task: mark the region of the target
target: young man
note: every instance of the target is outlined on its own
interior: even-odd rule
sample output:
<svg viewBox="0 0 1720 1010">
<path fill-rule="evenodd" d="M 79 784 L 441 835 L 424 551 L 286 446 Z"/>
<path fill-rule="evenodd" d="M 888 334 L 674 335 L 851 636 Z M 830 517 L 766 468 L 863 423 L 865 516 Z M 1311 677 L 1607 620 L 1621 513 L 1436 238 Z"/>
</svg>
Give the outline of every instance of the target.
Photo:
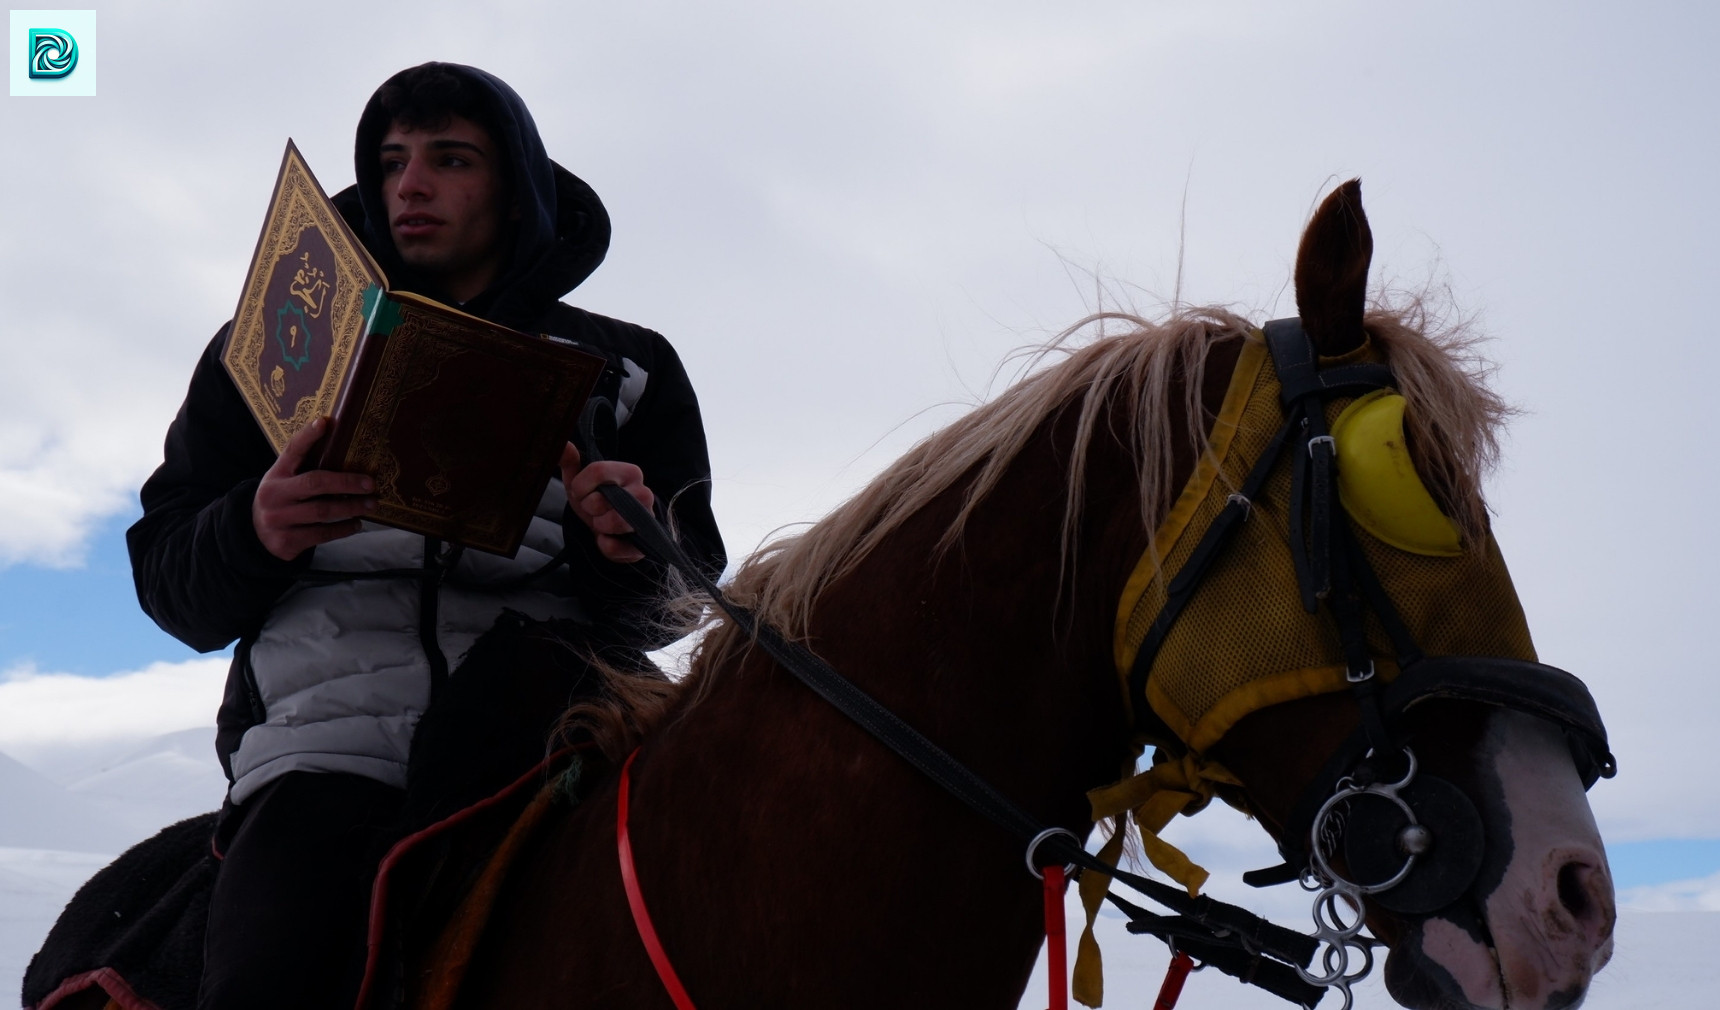
<svg viewBox="0 0 1720 1010">
<path fill-rule="evenodd" d="M 629 529 L 595 489 L 615 483 L 677 526 L 688 553 L 713 574 L 723 566 L 723 548 L 709 505 L 709 465 L 697 401 L 673 348 L 659 334 L 557 302 L 601 263 L 610 236 L 607 215 L 592 189 L 548 159 L 525 104 L 505 83 L 475 68 L 433 62 L 396 74 L 373 95 L 358 124 L 355 185 L 333 199 L 397 287 L 415 290 L 513 328 L 568 337 L 611 359 L 599 389 L 616 403 L 619 427 L 601 462 L 585 466 L 569 443 L 516 559 L 464 554 L 432 540 L 364 521 L 373 487 L 367 475 L 298 470 L 322 429 L 311 424 L 276 458 L 220 364 L 225 326 L 204 353 L 166 442 L 164 463 L 141 490 L 144 515 L 127 534 L 142 607 L 165 629 L 201 651 L 239 642 L 219 717 L 217 748 L 232 783 L 215 842 L 224 856 L 211 904 L 200 1008 L 350 1006 L 362 968 L 369 879 L 400 802 L 414 730 L 436 684 L 458 677 L 459 658 L 508 610 L 534 619 L 579 621 L 589 645 L 632 655 L 663 644 L 652 622 L 663 573 L 619 536 Z"/>
</svg>

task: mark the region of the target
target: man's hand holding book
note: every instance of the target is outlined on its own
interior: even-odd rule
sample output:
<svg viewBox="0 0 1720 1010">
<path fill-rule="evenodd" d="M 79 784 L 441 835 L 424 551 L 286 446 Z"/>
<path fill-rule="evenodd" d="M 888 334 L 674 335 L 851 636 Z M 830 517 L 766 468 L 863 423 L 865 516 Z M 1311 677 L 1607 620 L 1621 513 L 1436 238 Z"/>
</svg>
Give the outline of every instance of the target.
<svg viewBox="0 0 1720 1010">
<path fill-rule="evenodd" d="M 329 420 L 320 417 L 307 424 L 290 439 L 272 467 L 263 475 L 253 499 L 252 518 L 259 540 L 270 553 L 283 560 L 292 560 L 311 547 L 358 533 L 362 517 L 375 509 L 374 481 L 366 475 L 325 470 L 298 471 L 327 428 Z"/>
</svg>

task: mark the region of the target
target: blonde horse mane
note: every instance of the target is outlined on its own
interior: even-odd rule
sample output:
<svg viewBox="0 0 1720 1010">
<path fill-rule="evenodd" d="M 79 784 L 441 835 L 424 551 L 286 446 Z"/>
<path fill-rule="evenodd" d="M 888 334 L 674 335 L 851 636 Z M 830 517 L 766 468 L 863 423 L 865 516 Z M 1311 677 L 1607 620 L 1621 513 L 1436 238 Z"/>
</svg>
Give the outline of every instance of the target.
<svg viewBox="0 0 1720 1010">
<path fill-rule="evenodd" d="M 1250 333 L 1254 326 L 1223 307 L 1181 310 L 1160 323 L 1120 311 L 1088 315 L 1032 354 L 1034 364 L 1061 357 L 917 445 L 824 519 L 799 533 L 770 543 L 740 565 L 727 591 L 732 598 L 789 636 L 802 636 L 822 591 L 862 562 L 908 518 L 970 474 L 958 515 L 937 546 L 942 551 L 956 543 L 972 510 L 990 493 L 1033 434 L 1064 409 L 1078 412 L 1074 444 L 1069 448 L 1062 541 L 1066 564 L 1080 520 L 1088 448 L 1106 423 L 1133 450 L 1143 529 L 1155 529 L 1181 488 L 1171 486 L 1176 450 L 1169 421 L 1173 410 L 1182 412 L 1194 459 L 1205 451 L 1208 422 L 1200 399 L 1207 358 L 1212 345 Z M 1511 409 L 1484 384 L 1489 365 L 1476 352 L 1477 340 L 1463 323 L 1426 330 L 1430 315 L 1419 297 L 1398 307 L 1378 307 L 1365 318 L 1369 335 L 1394 370 L 1407 401 L 1408 435 L 1421 473 L 1438 490 L 1466 535 L 1476 535 L 1487 526 L 1480 481 L 1498 456 L 1497 431 Z M 1119 322 L 1126 328 L 1083 344 L 1077 338 L 1101 326 L 1110 329 Z M 1180 385 L 1180 402 L 1170 402 Z"/>
</svg>

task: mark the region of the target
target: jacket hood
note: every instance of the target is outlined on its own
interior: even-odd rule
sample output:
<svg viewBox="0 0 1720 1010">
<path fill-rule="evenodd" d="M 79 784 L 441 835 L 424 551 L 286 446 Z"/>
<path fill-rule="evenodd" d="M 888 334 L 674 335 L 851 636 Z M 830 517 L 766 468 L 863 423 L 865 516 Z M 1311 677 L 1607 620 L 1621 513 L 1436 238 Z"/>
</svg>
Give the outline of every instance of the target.
<svg viewBox="0 0 1720 1010">
<path fill-rule="evenodd" d="M 520 96 L 503 81 L 479 69 L 457 64 L 432 64 L 465 80 L 485 96 L 487 126 L 502 153 L 519 215 L 508 260 L 492 286 L 462 307 L 505 325 L 527 328 L 553 303 L 588 277 L 604 259 L 610 239 L 610 221 L 601 200 L 586 183 L 549 159 L 533 119 Z M 395 250 L 381 188 L 380 145 L 393 121 L 373 94 L 358 122 L 355 144 L 355 186 L 337 195 L 334 200 L 383 268 L 392 286 L 440 298 L 442 293 L 404 264 Z"/>
</svg>

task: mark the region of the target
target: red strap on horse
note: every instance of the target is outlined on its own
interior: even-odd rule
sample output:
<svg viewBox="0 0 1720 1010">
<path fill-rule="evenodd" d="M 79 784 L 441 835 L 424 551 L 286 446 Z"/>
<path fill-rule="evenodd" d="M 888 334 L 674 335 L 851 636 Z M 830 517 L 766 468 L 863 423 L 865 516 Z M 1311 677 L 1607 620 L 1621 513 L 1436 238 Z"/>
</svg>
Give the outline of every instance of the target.
<svg viewBox="0 0 1720 1010">
<path fill-rule="evenodd" d="M 630 783 L 629 770 L 638 753 L 637 748 L 627 759 L 621 772 L 617 805 L 617 841 L 621 878 L 637 932 L 660 979 L 677 1010 L 695 1010 L 694 1004 L 678 977 L 659 939 L 648 913 L 637 878 L 628 829 Z"/>
<path fill-rule="evenodd" d="M 1044 907 L 1047 953 L 1047 965 L 1049 996 L 1049 1010 L 1068 1010 L 1068 980 L 1064 899 L 1065 879 L 1064 866 L 1047 866 L 1043 871 Z"/>
<path fill-rule="evenodd" d="M 1193 967 L 1193 960 L 1185 953 L 1177 951 L 1174 955 L 1153 1010 L 1174 1010 L 1188 976 Z"/>
</svg>

